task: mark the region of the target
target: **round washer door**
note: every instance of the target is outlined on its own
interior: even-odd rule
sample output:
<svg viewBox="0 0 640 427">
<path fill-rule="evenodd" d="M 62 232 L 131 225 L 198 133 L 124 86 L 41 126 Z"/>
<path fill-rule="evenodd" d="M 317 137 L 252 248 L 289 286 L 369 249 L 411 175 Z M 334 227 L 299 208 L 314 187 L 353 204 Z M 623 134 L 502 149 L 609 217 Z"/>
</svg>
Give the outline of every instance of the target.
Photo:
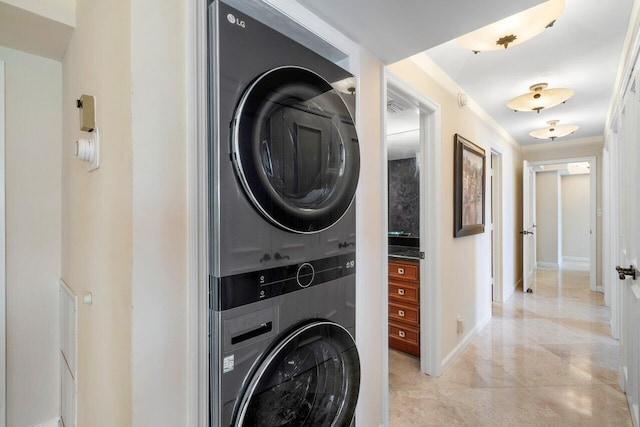
<svg viewBox="0 0 640 427">
<path fill-rule="evenodd" d="M 327 321 L 315 321 L 300 326 L 278 343 L 262 360 L 245 388 L 234 414 L 234 426 L 279 427 L 293 427 L 350 426 L 353 419 L 359 391 L 360 379 L 360 362 L 354 340 L 348 331 L 335 323 Z"/>
<path fill-rule="evenodd" d="M 246 90 L 237 107 L 232 125 L 232 158 L 239 178 L 247 194 L 257 210 L 276 226 L 298 233 L 312 233 L 322 231 L 337 222 L 346 212 L 353 200 L 359 176 L 360 160 L 358 139 L 350 113 L 341 96 L 326 80 L 314 72 L 300 67 L 280 67 L 261 74 Z"/>
</svg>

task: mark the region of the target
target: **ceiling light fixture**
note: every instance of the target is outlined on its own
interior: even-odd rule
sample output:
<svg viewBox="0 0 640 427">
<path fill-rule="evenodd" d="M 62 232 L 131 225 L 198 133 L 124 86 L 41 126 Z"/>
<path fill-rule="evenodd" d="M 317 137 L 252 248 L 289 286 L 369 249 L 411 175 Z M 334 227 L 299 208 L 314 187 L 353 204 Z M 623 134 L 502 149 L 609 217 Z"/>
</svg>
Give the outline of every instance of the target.
<svg viewBox="0 0 640 427">
<path fill-rule="evenodd" d="M 342 93 L 347 94 L 353 95 L 356 90 L 356 81 L 355 77 L 350 77 L 331 83 L 332 87 L 336 90 Z"/>
<path fill-rule="evenodd" d="M 536 36 L 553 25 L 564 10 L 566 0 L 550 0 L 543 3 L 462 36 L 457 39 L 458 43 L 463 47 L 471 50 L 475 53 L 504 49 L 518 45 Z"/>
<path fill-rule="evenodd" d="M 530 86 L 530 92 L 519 96 L 512 99 L 507 103 L 507 107 L 515 111 L 535 111 L 538 113 L 543 109 L 555 106 L 565 102 L 574 95 L 574 91 L 570 89 L 559 88 L 547 89 L 548 83 L 538 83 Z"/>
<path fill-rule="evenodd" d="M 572 134 L 580 127 L 576 125 L 558 125 L 559 120 L 552 120 L 547 122 L 550 126 L 548 128 L 540 129 L 530 132 L 530 136 L 539 139 L 551 139 L 552 141 L 558 138 L 563 137 L 567 135 Z"/>
</svg>

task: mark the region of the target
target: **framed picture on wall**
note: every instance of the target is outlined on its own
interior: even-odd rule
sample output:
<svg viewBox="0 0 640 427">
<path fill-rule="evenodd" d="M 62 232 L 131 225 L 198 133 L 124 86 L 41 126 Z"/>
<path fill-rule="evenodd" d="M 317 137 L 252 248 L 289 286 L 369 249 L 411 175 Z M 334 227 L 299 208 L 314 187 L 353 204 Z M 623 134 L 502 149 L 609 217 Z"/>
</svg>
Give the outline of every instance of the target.
<svg viewBox="0 0 640 427">
<path fill-rule="evenodd" d="M 485 172 L 486 166 L 484 150 L 456 133 L 454 137 L 455 148 L 454 153 L 454 237 L 461 237 L 484 232 L 485 218 Z"/>
</svg>

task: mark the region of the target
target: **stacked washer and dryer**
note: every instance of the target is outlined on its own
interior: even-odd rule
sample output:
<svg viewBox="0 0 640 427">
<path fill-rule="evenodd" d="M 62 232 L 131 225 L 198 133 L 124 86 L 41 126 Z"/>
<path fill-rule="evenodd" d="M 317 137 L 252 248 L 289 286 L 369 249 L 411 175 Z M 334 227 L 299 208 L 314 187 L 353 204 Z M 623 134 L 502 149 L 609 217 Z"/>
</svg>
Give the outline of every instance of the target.
<svg viewBox="0 0 640 427">
<path fill-rule="evenodd" d="M 337 84 L 354 79 L 348 72 L 291 39 L 219 0 L 209 4 L 209 124 L 210 300 L 210 426 L 351 426 L 360 387 L 360 364 L 355 342 L 355 195 L 360 165 L 359 146 L 353 119 L 355 96 L 336 90 Z"/>
</svg>

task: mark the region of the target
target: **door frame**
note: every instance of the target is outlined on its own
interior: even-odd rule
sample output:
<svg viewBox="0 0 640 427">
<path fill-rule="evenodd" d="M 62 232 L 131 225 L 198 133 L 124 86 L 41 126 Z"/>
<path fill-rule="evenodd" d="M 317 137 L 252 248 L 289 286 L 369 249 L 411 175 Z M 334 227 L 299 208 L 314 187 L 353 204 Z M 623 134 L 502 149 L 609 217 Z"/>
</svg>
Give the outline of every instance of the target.
<svg viewBox="0 0 640 427">
<path fill-rule="evenodd" d="M 491 194 L 491 206 L 493 235 L 492 240 L 493 285 L 492 300 L 498 302 L 503 302 L 504 291 L 503 288 L 503 226 L 502 222 L 503 214 L 503 197 L 502 192 L 503 188 L 502 177 L 503 158 L 502 153 L 497 147 L 491 147 L 491 174 L 493 186 L 493 190 Z"/>
<path fill-rule="evenodd" d="M 0 183 L 1 181 L 0 190 L 0 424 L 5 426 L 7 413 L 6 400 L 7 396 L 6 391 L 6 239 L 5 216 L 5 65 L 4 61 L 0 61 Z"/>
<path fill-rule="evenodd" d="M 582 156 L 584 157 L 561 158 L 548 160 L 532 161 L 528 161 L 528 166 L 531 167 L 565 163 L 586 162 L 590 162 L 590 203 L 589 207 L 590 215 L 590 228 L 591 232 L 590 237 L 590 277 L 589 282 L 591 291 L 603 291 L 602 287 L 597 285 L 596 281 L 597 267 L 598 266 L 597 259 L 597 203 L 596 199 L 597 195 L 597 156 Z M 527 196 L 523 194 L 523 199 Z"/>
<path fill-rule="evenodd" d="M 187 166 L 188 182 L 187 194 L 188 238 L 187 242 L 188 284 L 187 308 L 188 312 L 187 365 L 187 426 L 208 425 L 209 398 L 208 387 L 209 377 L 208 316 L 208 202 L 204 195 L 208 194 L 207 141 L 208 112 L 207 97 L 207 10 L 208 0 L 187 0 L 187 72 Z M 347 69 L 359 79 L 360 73 L 360 47 L 300 4 L 286 0 L 262 0 L 267 4 L 346 54 L 346 58 L 340 65 Z M 360 105 L 360 91 L 356 90 L 357 105 Z M 362 248 L 357 246 L 357 256 L 362 257 Z M 382 416 L 388 415 L 388 410 L 382 409 Z M 357 289 L 361 287 L 360 279 L 357 278 Z M 383 395 L 384 402 L 388 401 L 388 396 Z M 358 116 L 361 106 L 355 111 Z"/>
<path fill-rule="evenodd" d="M 524 231 L 528 231 L 528 225 L 526 218 L 530 224 L 535 225 L 536 219 L 536 175 L 530 162 L 523 160 L 523 179 L 522 181 L 523 195 L 522 217 L 523 221 L 521 235 Z M 533 247 L 530 254 L 527 250 L 527 235 L 523 235 L 522 244 L 522 267 L 523 271 L 522 280 L 523 292 L 527 292 L 530 287 L 533 274 L 537 267 L 536 248 L 536 241 L 537 235 L 534 230 L 533 239 Z"/>
<path fill-rule="evenodd" d="M 382 107 L 383 111 L 383 167 L 387 171 L 387 120 L 386 103 L 388 86 L 401 93 L 409 99 L 415 100 L 420 111 L 420 198 L 421 202 L 420 215 L 420 233 L 430 238 L 420 238 L 420 250 L 425 253 L 425 259 L 420 260 L 420 305 L 421 309 L 420 324 L 420 345 L 421 349 L 420 366 L 421 373 L 439 377 L 441 373 L 441 310 L 440 306 L 441 296 L 440 214 L 441 198 L 440 171 L 441 147 L 441 114 L 439 105 L 394 73 L 385 67 L 383 73 Z M 385 237 L 388 233 L 388 195 L 384 193 L 383 200 L 385 207 L 383 226 Z M 384 328 L 382 336 L 385 348 L 388 354 L 388 329 Z M 383 188 L 388 188 L 388 174 L 383 173 Z M 385 378 L 388 378 L 388 360 L 383 366 Z M 384 302 L 388 305 L 388 292 L 385 286 Z M 385 397 L 388 401 L 388 382 L 385 387 Z M 388 248 L 385 244 L 384 255 L 388 258 Z M 386 272 L 381 283 L 388 283 Z"/>
</svg>

